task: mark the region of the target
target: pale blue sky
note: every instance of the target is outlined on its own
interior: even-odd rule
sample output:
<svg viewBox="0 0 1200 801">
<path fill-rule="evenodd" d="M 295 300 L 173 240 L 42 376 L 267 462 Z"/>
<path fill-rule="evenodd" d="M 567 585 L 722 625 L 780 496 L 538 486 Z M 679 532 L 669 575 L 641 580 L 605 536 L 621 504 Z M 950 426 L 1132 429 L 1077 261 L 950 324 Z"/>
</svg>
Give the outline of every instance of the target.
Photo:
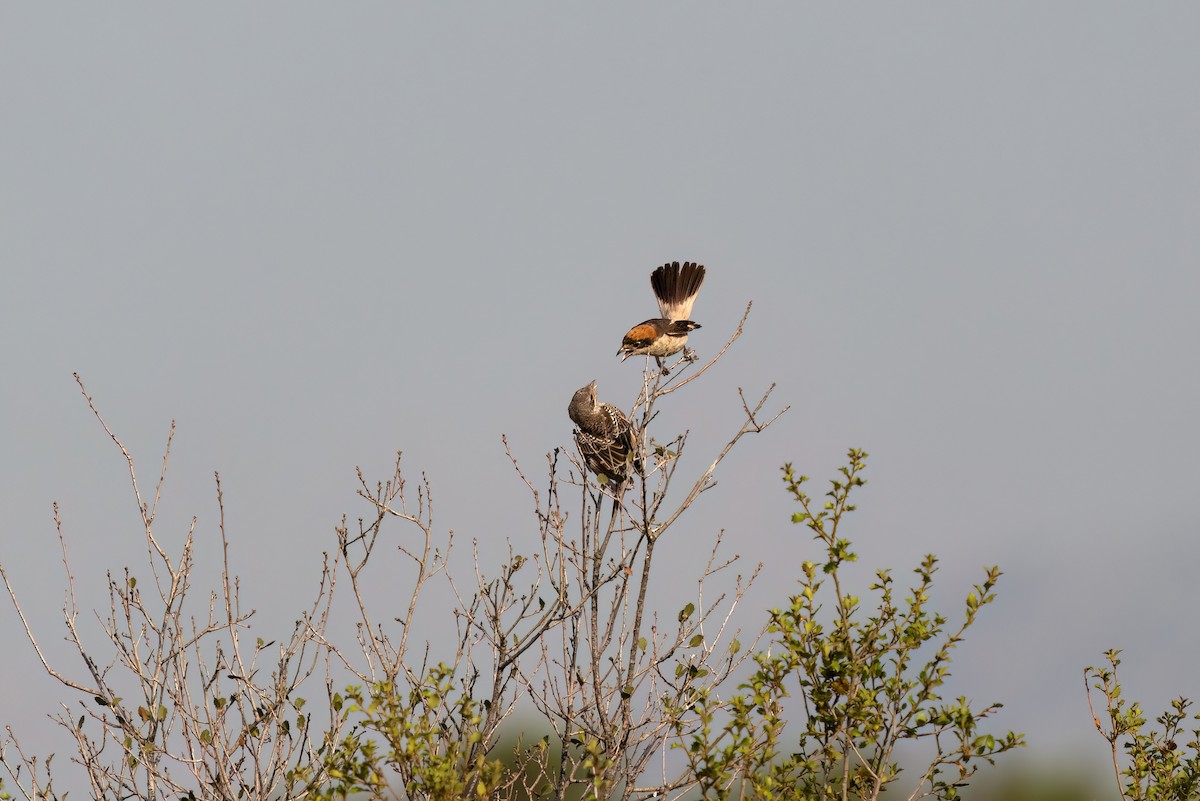
<svg viewBox="0 0 1200 801">
<path fill-rule="evenodd" d="M 784 460 L 823 481 L 853 445 L 873 454 L 853 535 L 865 567 L 890 565 L 902 577 L 927 550 L 942 555 L 942 603 L 953 613 L 985 563 L 1004 567 L 999 600 L 960 655 L 961 692 L 1007 704 L 1000 725 L 1028 732 L 1033 751 L 1105 757 L 1082 697 L 1081 670 L 1109 647 L 1125 648 L 1127 691 L 1158 709 L 1175 693 L 1198 694 L 1194 626 L 1200 385 L 1200 6 L 1013 3 L 978 5 L 637 6 L 308 4 L 8 5 L 0 13 L 0 227 L 4 531 L 0 551 L 49 647 L 57 653 L 62 595 L 50 509 L 59 500 L 84 597 L 101 603 L 102 570 L 137 562 L 143 553 L 121 463 L 73 387 L 76 370 L 150 478 L 171 418 L 179 424 L 161 532 L 181 536 L 191 516 L 210 543 L 215 519 L 211 472 L 221 471 L 236 562 L 268 629 L 293 619 L 341 514 L 359 515 L 353 467 L 381 478 L 397 448 L 434 483 L 439 526 L 490 545 L 535 537 L 526 498 L 499 445 L 502 432 L 533 475 L 547 451 L 571 442 L 566 404 L 574 390 L 595 377 L 605 401 L 631 404 L 641 365 L 613 357 L 624 329 L 654 312 L 647 274 L 662 261 L 692 259 L 709 266 L 692 343 L 703 356 L 715 352 L 749 299 L 756 304 L 744 339 L 695 391 L 673 395 L 661 426 L 692 429 L 693 476 L 736 426 L 737 386 L 755 393 L 774 381 L 790 414 L 733 454 L 670 549 L 685 576 L 720 528 L 746 560 L 769 562 L 744 619 L 786 599 L 801 560 L 816 556 L 777 480 Z M 42 716 L 61 695 L 22 644 L 14 613 L 0 611 L 5 697 L 2 721 L 65 751 Z M 663 608 L 691 588 L 660 588 Z"/>
</svg>

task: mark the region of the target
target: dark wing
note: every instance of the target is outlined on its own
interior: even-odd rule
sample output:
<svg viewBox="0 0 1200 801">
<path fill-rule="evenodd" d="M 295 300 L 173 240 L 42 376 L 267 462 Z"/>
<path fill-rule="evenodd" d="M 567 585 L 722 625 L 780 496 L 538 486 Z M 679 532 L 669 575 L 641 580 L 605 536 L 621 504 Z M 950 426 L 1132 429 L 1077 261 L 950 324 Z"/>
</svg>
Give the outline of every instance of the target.
<svg viewBox="0 0 1200 801">
<path fill-rule="evenodd" d="M 622 484 L 628 476 L 631 450 L 627 439 L 621 438 L 611 439 L 590 434 L 577 429 L 575 433 L 575 439 L 581 457 L 587 469 L 598 476 L 602 476 L 608 481 L 618 485 Z"/>
<path fill-rule="evenodd" d="M 604 402 L 599 407 L 593 426 L 586 430 L 576 430 L 575 435 L 577 445 L 585 464 L 594 474 L 606 476 L 610 480 L 620 484 L 627 478 L 631 463 L 640 471 L 642 463 L 638 450 L 633 426 L 620 409 Z"/>
</svg>

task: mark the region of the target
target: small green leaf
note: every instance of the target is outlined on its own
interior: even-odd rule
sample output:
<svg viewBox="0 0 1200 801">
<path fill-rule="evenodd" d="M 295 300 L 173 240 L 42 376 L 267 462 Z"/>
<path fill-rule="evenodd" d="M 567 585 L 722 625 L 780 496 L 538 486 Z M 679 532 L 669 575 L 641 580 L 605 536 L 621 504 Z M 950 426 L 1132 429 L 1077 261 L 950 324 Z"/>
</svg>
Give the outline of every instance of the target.
<svg viewBox="0 0 1200 801">
<path fill-rule="evenodd" d="M 692 603 L 688 603 L 679 613 L 678 618 L 679 622 L 687 621 L 695 611 L 695 605 Z"/>
</svg>

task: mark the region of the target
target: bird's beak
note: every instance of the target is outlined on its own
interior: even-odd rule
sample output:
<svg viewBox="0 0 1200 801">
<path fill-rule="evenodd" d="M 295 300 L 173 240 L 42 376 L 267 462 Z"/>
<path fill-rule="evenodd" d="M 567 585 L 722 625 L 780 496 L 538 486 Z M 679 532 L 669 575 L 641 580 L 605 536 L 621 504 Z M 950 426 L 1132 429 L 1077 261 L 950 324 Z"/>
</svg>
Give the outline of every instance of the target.
<svg viewBox="0 0 1200 801">
<path fill-rule="evenodd" d="M 622 361 L 626 360 L 631 354 L 631 352 L 627 351 L 623 349 L 619 349 L 615 355 L 621 356 Z"/>
</svg>

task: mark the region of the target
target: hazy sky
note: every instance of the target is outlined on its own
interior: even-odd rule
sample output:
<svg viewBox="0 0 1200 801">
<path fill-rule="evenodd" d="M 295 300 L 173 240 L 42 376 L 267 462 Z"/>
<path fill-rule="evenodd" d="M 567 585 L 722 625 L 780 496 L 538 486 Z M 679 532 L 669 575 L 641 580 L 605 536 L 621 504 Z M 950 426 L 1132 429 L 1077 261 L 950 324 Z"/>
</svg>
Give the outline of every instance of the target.
<svg viewBox="0 0 1200 801">
<path fill-rule="evenodd" d="M 749 627 L 792 592 L 800 561 L 820 557 L 777 480 L 784 461 L 823 481 L 853 445 L 872 453 L 852 535 L 865 567 L 891 566 L 903 580 L 925 551 L 942 556 L 938 602 L 954 615 L 985 564 L 1004 568 L 998 599 L 959 654 L 956 690 L 1007 705 L 997 725 L 1027 732 L 1034 753 L 1084 752 L 1102 768 L 1106 754 L 1083 702 L 1081 671 L 1109 647 L 1125 648 L 1127 692 L 1157 711 L 1175 694 L 1199 695 L 1195 628 L 1200 422 L 1200 5 L 1008 2 L 1001 4 L 642 6 L 317 4 L 7 4 L 0 13 L 0 233 L 4 530 L 0 553 L 50 651 L 60 656 L 62 579 L 50 511 L 58 499 L 84 605 L 103 605 L 103 570 L 141 563 L 144 551 L 121 457 L 91 417 L 70 376 L 77 370 L 150 482 L 171 420 L 178 425 L 159 534 L 177 544 L 194 514 L 199 538 L 211 549 L 216 518 L 212 471 L 221 471 L 235 564 L 268 634 L 298 614 L 340 517 L 368 513 L 355 494 L 355 465 L 382 479 L 397 449 L 434 484 L 437 524 L 497 560 L 505 537 L 527 550 L 537 536 L 527 497 L 502 451 L 502 432 L 531 474 L 540 476 L 546 452 L 571 442 L 566 404 L 574 390 L 595 377 L 603 398 L 628 407 L 641 380 L 640 361 L 613 357 L 624 329 L 655 312 L 647 276 L 656 263 L 689 258 L 709 266 L 692 343 L 703 357 L 714 353 L 753 299 L 748 331 L 717 369 L 666 404 L 659 437 L 690 428 L 688 475 L 697 476 L 737 425 L 737 386 L 755 394 L 777 381 L 777 402 L 793 408 L 773 429 L 733 452 L 666 553 L 686 576 L 722 528 L 733 551 L 768 565 L 744 612 Z M 0 611 L 2 718 L 39 746 L 68 750 L 44 717 L 64 694 L 42 674 L 6 601 Z M 664 609 L 694 591 L 663 576 Z M 380 583 L 380 607 L 404 590 Z"/>
</svg>

